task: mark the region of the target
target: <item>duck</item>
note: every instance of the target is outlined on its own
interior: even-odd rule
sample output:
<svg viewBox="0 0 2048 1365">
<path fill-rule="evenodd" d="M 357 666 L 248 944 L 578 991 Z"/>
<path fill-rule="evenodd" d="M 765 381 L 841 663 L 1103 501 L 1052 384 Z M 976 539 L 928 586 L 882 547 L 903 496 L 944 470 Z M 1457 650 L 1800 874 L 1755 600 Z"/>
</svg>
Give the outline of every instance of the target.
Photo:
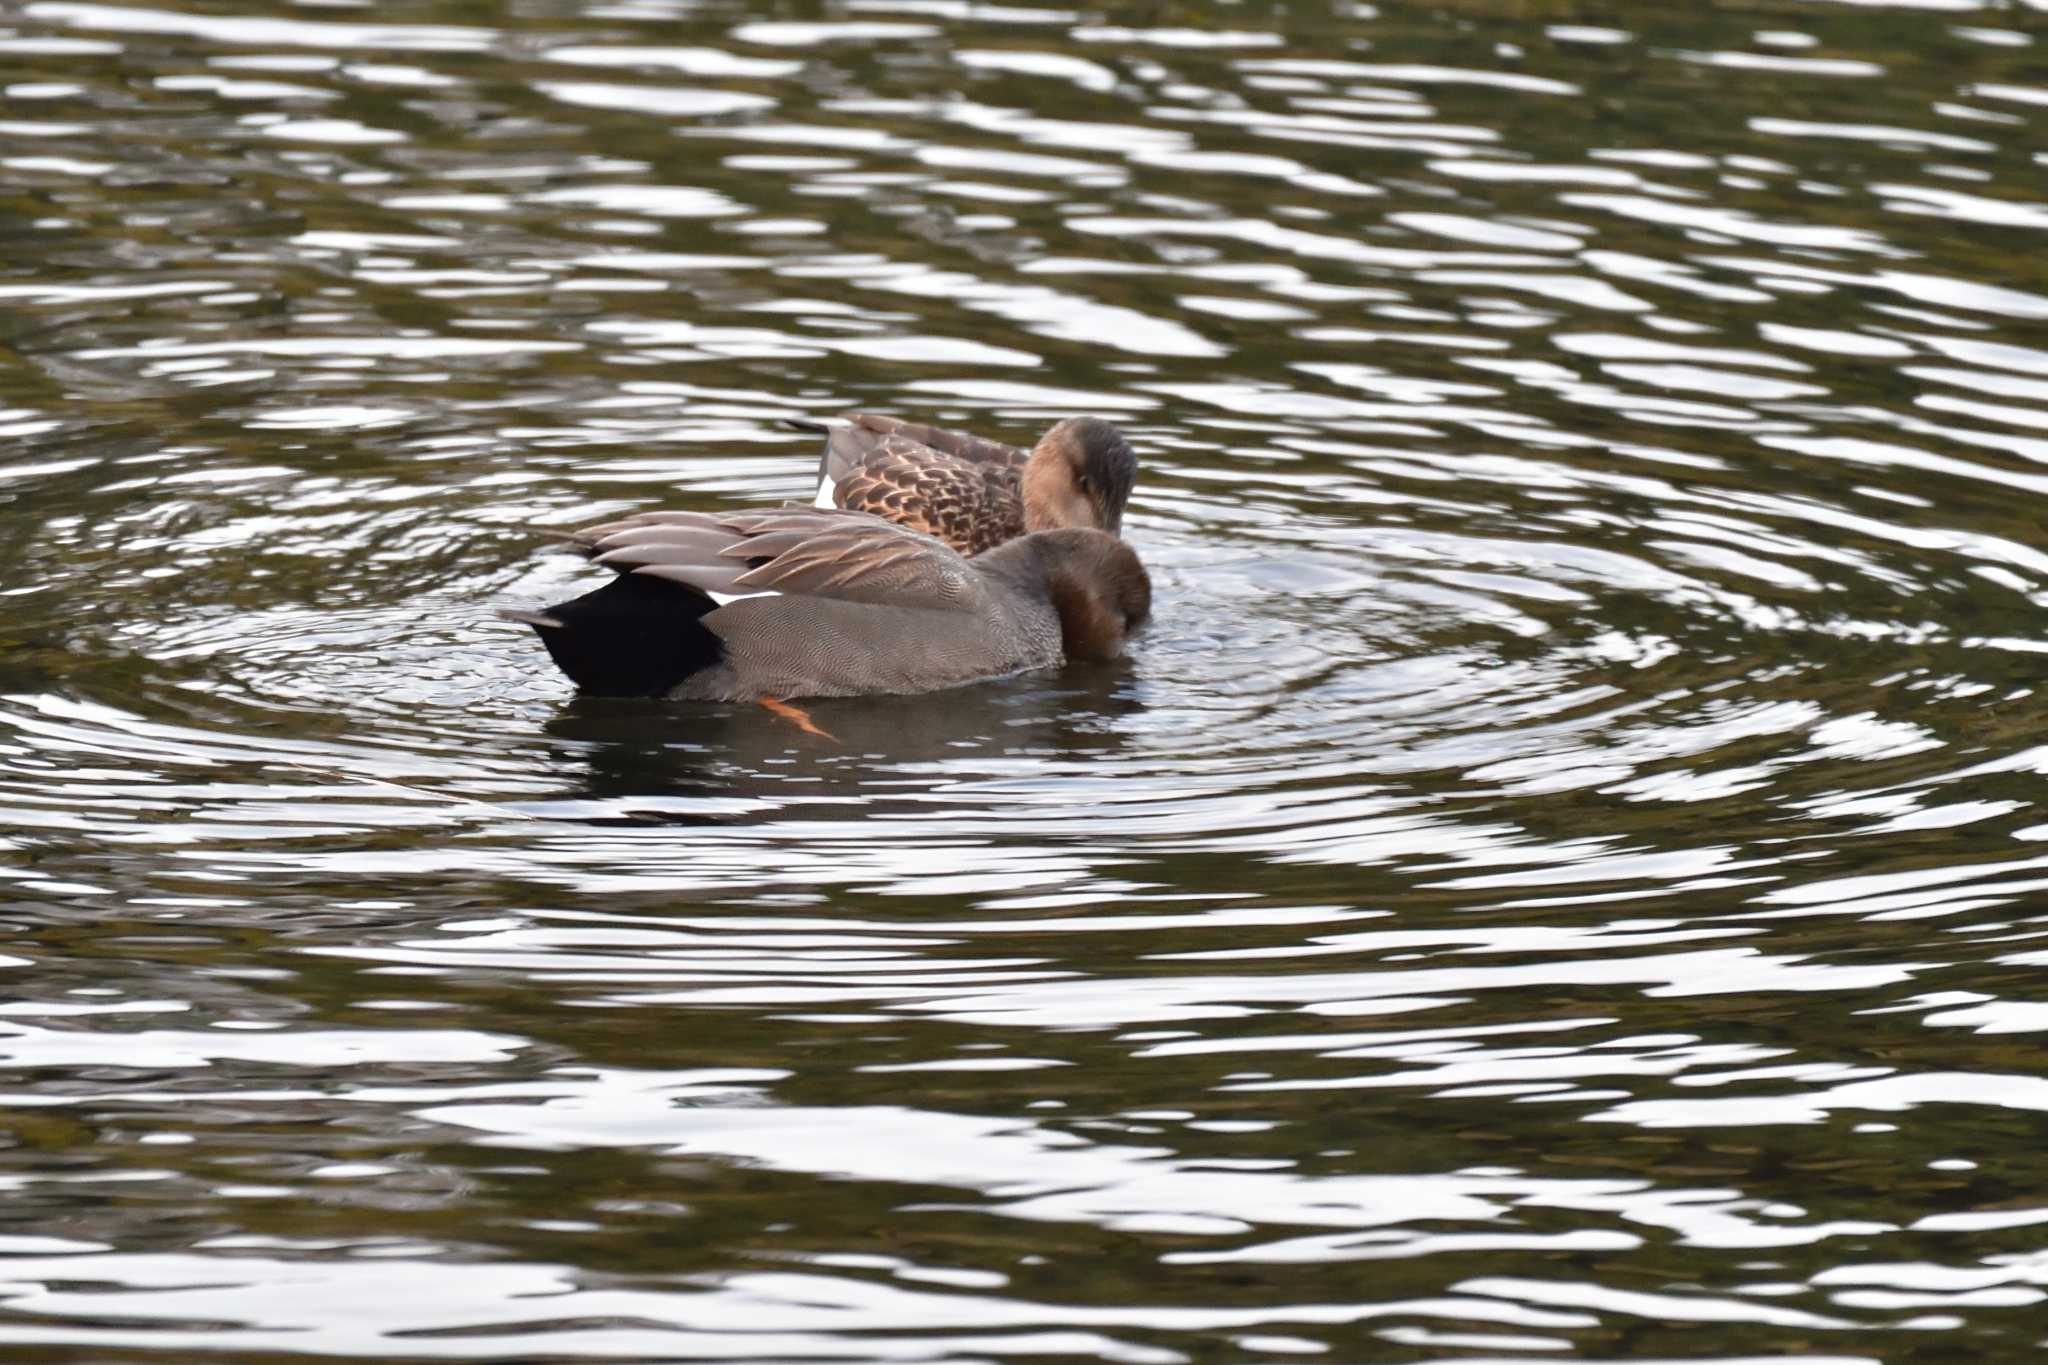
<svg viewBox="0 0 2048 1365">
<path fill-rule="evenodd" d="M 1117 536 L 1088 526 L 1028 532 L 970 559 L 932 535 L 859 511 L 795 507 L 746 512 L 647 511 L 562 535 L 571 547 L 615 575 L 590 593 L 538 610 L 500 613 L 535 629 L 554 662 L 584 694 L 761 703 L 813 728 L 789 698 L 923 693 L 1078 660 L 1112 660 L 1151 613 L 1151 582 L 1135 551 Z"/>
<path fill-rule="evenodd" d="M 856 412 L 835 423 L 790 418 L 789 425 L 827 435 L 813 506 L 868 512 L 935 537 L 969 557 L 1031 532 L 1081 526 L 1120 536 L 1123 513 L 1135 480 L 1138 460 L 1127 439 L 1115 425 L 1093 416 L 1071 417 L 1053 425 L 1029 451 L 964 433 L 877 413 Z"/>
</svg>

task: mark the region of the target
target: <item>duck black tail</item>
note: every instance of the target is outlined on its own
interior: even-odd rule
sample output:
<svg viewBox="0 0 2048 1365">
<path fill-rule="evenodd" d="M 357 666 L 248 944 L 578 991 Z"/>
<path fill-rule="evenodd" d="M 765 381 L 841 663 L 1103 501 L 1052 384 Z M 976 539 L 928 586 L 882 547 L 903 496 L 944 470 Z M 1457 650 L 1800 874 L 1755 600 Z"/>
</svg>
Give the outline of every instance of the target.
<svg viewBox="0 0 2048 1365">
<path fill-rule="evenodd" d="M 537 612 L 503 612 L 506 617 L 533 626 L 556 664 L 583 693 L 600 696 L 664 696 L 694 673 L 718 662 L 723 657 L 723 644 L 700 621 L 715 605 L 711 599 L 685 586 L 643 574 L 623 573 L 595 591 Z"/>
</svg>

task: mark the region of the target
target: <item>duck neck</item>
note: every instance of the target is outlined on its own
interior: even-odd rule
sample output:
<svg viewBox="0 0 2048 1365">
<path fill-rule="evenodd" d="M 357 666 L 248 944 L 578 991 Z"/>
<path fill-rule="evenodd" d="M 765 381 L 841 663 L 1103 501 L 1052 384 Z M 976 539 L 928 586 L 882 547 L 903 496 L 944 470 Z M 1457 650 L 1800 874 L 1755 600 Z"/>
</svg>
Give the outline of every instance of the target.
<svg viewBox="0 0 2048 1365">
<path fill-rule="evenodd" d="M 1076 534 L 1067 530 L 1027 535 L 984 553 L 975 560 L 986 571 L 1020 587 L 1058 630 L 1066 659 L 1115 657 L 1124 635 L 1123 623 L 1090 575 L 1092 562 L 1070 542 Z"/>
<path fill-rule="evenodd" d="M 1074 477 L 1065 457 L 1049 437 L 1033 449 L 1019 483 L 1026 532 L 1090 526 L 1095 523 L 1094 509 L 1088 498 L 1075 484 Z"/>
<path fill-rule="evenodd" d="M 1053 600 L 1049 579 L 1052 567 L 1048 562 L 1043 545 L 1036 536 L 1027 534 L 990 549 L 975 557 L 973 563 L 984 572 L 1020 589 L 1032 601 L 1052 607 Z"/>
</svg>

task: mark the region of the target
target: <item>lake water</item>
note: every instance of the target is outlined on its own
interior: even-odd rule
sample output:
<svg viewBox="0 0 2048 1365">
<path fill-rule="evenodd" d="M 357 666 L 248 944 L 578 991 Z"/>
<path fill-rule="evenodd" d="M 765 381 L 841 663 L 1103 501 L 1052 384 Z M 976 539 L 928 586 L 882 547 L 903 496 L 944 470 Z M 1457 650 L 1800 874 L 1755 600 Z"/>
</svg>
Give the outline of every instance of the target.
<svg viewBox="0 0 2048 1365">
<path fill-rule="evenodd" d="M 2020 1361 L 2048 1346 L 2048 791 L 2048 266 L 2048 18 L 2035 3 L 1205 5 L 1083 11 L 932 0 L 741 6 L 662 1 L 138 6 L 34 0 L 0 9 L 0 1346 L 6 1360 L 1087 1361 Z M 540 533 L 640 507 L 749 507 L 805 495 L 817 448 L 781 418 L 895 410 L 1021 442 L 1072 412 L 1115 419 L 1144 462 L 1126 531 L 1155 574 L 1158 616 L 1126 660 L 915 698 L 818 703 L 822 741 L 757 708 L 574 700 L 528 631 L 493 619 L 595 581 Z"/>
</svg>

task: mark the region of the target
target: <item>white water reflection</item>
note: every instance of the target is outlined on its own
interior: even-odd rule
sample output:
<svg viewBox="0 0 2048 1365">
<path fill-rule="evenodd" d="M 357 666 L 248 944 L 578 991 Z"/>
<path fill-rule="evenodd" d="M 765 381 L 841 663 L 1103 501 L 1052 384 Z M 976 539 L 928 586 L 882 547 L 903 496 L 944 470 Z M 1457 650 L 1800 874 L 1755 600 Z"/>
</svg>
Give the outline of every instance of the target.
<svg viewBox="0 0 2048 1365">
<path fill-rule="evenodd" d="M 332 1295 L 294 1295 L 300 1277 L 298 1249 L 230 1244 L 225 1256 L 133 1255 L 91 1258 L 91 1268 L 111 1282 L 135 1286 L 131 1292 L 46 1290 L 35 1284 L 39 1273 L 62 1279 L 86 1268 L 77 1257 L 27 1258 L 17 1264 L 28 1274 L 9 1288 L 47 1319 L 116 1317 L 151 1324 L 141 1330 L 87 1326 L 0 1330 L 0 1338 L 22 1344 L 151 1345 L 165 1326 L 212 1324 L 209 1336 L 234 1349 L 314 1350 L 327 1355 L 381 1355 L 395 1343 L 352 1306 L 374 1300 L 408 1352 L 435 1358 L 481 1359 L 536 1347 L 600 1360 L 676 1354 L 713 1359 L 950 1359 L 965 1355 L 1070 1356 L 1143 1365 L 1174 1365 L 1182 1353 L 1125 1339 L 1119 1333 L 1213 1332 L 1272 1326 L 1344 1325 L 1384 1316 L 1362 1307 L 1315 1304 L 1286 1309 L 1053 1307 L 998 1296 L 905 1287 L 820 1273 L 759 1271 L 725 1277 L 719 1283 L 666 1290 L 580 1287 L 565 1267 L 438 1264 L 425 1271 L 407 1261 L 332 1261 Z M 1402 1306 L 1399 1316 L 1533 1328 L 1583 1326 L 1588 1317 L 1481 1296 L 1499 1289 L 1482 1285 L 1476 1295 Z M 236 1317 L 238 1306 L 255 1298 L 273 1306 L 260 1322 Z M 353 1248 L 360 1257 L 416 1252 L 402 1245 Z M 222 1260 L 234 1266 L 237 1283 L 218 1285 Z M 905 1266 L 900 1277 L 915 1284 L 920 1267 Z"/>
<path fill-rule="evenodd" d="M 372 48 L 434 52 L 463 52 L 484 50 L 498 38 L 491 29 L 455 26 L 362 24 L 273 18 L 259 15 L 213 16 L 189 15 L 158 10 L 65 2 L 61 0 L 37 0 L 24 8 L 24 16 L 33 21 L 96 30 L 189 36 L 230 45 L 311 46 L 325 48 Z"/>
</svg>

